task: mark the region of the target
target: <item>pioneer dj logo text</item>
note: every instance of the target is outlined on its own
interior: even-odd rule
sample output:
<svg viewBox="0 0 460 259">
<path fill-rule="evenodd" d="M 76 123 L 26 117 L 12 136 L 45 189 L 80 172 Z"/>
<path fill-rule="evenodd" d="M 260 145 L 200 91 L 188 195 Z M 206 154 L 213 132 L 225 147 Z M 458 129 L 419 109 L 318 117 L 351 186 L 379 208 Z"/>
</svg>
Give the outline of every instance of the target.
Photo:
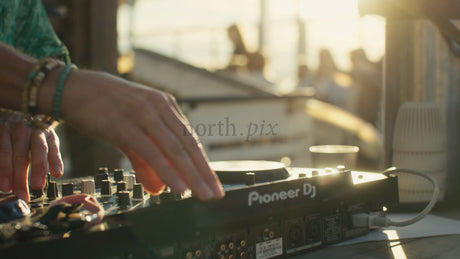
<svg viewBox="0 0 460 259">
<path fill-rule="evenodd" d="M 303 188 L 291 189 L 284 191 L 262 194 L 256 191 L 251 191 L 248 196 L 248 206 L 252 206 L 254 204 L 267 204 L 279 201 L 280 200 L 284 200 L 296 198 L 300 197 L 300 195 L 305 196 L 312 198 L 316 197 L 316 186 L 309 183 L 304 183 Z"/>
<path fill-rule="evenodd" d="M 249 122 L 241 127 L 237 127 L 235 124 L 230 121 L 229 117 L 225 117 L 224 119 L 219 121 L 215 123 L 198 123 L 185 125 L 184 130 L 184 136 L 190 131 L 194 131 L 198 137 L 208 136 L 209 137 L 215 136 L 226 137 L 237 137 L 235 136 L 245 137 L 246 141 L 249 141 L 251 138 L 268 136 L 272 137 L 277 135 L 276 131 L 279 123 L 274 123 L 263 120 L 256 122 Z"/>
</svg>

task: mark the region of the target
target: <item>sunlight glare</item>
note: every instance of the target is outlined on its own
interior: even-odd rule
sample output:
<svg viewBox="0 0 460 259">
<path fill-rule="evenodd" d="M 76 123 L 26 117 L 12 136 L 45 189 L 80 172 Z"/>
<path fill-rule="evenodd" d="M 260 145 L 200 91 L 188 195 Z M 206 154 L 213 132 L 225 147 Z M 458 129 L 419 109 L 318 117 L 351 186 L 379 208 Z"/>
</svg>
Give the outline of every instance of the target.
<svg viewBox="0 0 460 259">
<path fill-rule="evenodd" d="M 306 19 L 334 19 L 355 18 L 359 17 L 357 2 L 357 0 L 323 0 L 319 1 L 315 0 L 301 0 L 300 5 L 300 14 L 301 18 Z"/>
</svg>

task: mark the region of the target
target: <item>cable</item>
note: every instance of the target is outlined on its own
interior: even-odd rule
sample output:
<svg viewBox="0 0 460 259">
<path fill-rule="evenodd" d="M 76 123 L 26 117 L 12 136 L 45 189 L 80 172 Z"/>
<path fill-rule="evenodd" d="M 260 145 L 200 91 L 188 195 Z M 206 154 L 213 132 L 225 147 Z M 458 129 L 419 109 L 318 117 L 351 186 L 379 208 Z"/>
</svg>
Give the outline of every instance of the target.
<svg viewBox="0 0 460 259">
<path fill-rule="evenodd" d="M 352 219 L 354 227 L 366 227 L 373 228 L 381 226 L 407 226 L 412 224 L 420 220 L 428 214 L 432 209 L 435 205 L 438 199 L 439 193 L 439 186 L 436 180 L 432 177 L 426 173 L 410 169 L 404 168 L 399 168 L 393 167 L 384 171 L 383 174 L 388 175 L 396 173 L 407 173 L 417 175 L 422 177 L 430 181 L 433 185 L 433 194 L 431 199 L 427 206 L 418 214 L 412 218 L 404 221 L 393 221 L 386 217 L 381 217 L 364 213 L 352 215 Z"/>
</svg>

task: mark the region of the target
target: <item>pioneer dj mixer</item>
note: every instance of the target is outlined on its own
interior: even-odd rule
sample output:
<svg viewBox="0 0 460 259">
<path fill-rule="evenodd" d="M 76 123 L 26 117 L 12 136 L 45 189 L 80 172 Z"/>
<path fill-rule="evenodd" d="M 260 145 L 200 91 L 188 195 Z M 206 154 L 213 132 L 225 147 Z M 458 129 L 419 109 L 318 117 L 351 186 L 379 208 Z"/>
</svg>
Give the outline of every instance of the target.
<svg viewBox="0 0 460 259">
<path fill-rule="evenodd" d="M 167 190 L 158 196 L 151 196 L 145 192 L 133 173 L 103 168 L 93 177 L 60 180 L 50 178 L 45 189 L 31 194 L 33 199 L 28 204 L 10 194 L 2 194 L 0 204 L 0 254 L 2 258 L 20 258 L 39 255 L 48 258 L 211 258 L 227 259 L 248 258 L 283 258 L 368 233 L 371 229 L 352 226 L 351 215 L 362 212 L 382 213 L 382 206 L 389 206 L 398 202 L 398 189 L 396 177 L 375 173 L 349 171 L 342 168 L 335 169 L 287 168 L 280 163 L 263 161 L 212 162 L 212 167 L 218 174 L 226 190 L 226 196 L 220 201 L 200 202 L 189 193 L 175 194 Z M 78 203 L 55 206 L 56 200 L 78 197 L 84 194 L 103 207 L 103 220 L 97 220 L 94 212 Z"/>
</svg>

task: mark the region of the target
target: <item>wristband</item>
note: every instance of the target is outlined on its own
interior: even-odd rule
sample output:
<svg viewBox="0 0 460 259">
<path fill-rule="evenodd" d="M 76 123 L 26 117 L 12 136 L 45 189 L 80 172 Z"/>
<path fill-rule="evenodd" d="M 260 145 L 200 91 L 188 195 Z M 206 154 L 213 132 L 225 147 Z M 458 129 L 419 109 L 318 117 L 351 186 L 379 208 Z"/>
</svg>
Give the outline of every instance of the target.
<svg viewBox="0 0 460 259">
<path fill-rule="evenodd" d="M 60 121 L 61 119 L 61 102 L 62 92 L 67 78 L 71 70 L 75 68 L 76 70 L 76 66 L 73 64 L 67 64 L 62 70 L 59 76 L 53 100 L 53 109 L 52 113 L 55 120 Z"/>
</svg>

